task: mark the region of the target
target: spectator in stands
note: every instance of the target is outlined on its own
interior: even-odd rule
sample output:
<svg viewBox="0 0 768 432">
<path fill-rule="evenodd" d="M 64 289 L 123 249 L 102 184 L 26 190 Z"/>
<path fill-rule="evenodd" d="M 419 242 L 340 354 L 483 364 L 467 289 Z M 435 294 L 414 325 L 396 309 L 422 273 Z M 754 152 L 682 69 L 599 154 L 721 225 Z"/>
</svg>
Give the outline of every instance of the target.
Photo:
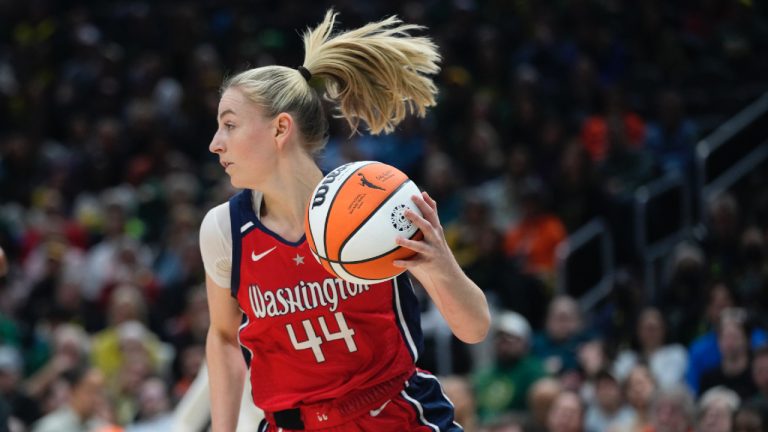
<svg viewBox="0 0 768 432">
<path fill-rule="evenodd" d="M 116 417 L 119 423 L 125 424 L 134 419 L 139 409 L 138 398 L 142 383 L 152 375 L 166 373 L 169 360 L 169 354 L 165 345 L 141 323 L 136 321 L 129 321 L 118 325 L 116 330 L 120 367 L 110 378 L 108 382 L 110 393 L 115 402 Z"/>
<path fill-rule="evenodd" d="M 701 397 L 698 404 L 698 417 L 696 429 L 697 432 L 732 432 L 732 417 L 740 402 L 740 398 L 735 392 L 724 387 L 717 386 L 711 388 L 704 393 Z"/>
<path fill-rule="evenodd" d="M 455 420 L 458 423 L 467 431 L 473 431 L 477 430 L 479 423 L 477 412 L 478 408 L 476 404 L 476 399 L 473 391 L 471 382 L 465 377 L 455 375 L 441 378 L 441 384 L 445 393 L 454 404 Z"/>
<path fill-rule="evenodd" d="M 499 175 L 503 168 L 504 162 L 504 155 L 497 129 L 488 119 L 490 101 L 488 96 L 478 91 L 473 99 L 471 128 L 466 144 L 459 148 L 459 157 L 463 160 L 464 176 L 469 185 L 477 185 Z"/>
<path fill-rule="evenodd" d="M 55 382 L 60 379 L 61 374 L 80 365 L 88 364 L 89 343 L 88 334 L 80 327 L 73 324 L 61 324 L 53 330 L 51 345 L 51 355 L 46 363 L 26 380 L 25 387 L 29 395 L 39 400 L 50 391 Z"/>
<path fill-rule="evenodd" d="M 562 152 L 553 182 L 553 204 L 555 212 L 562 220 L 569 233 L 581 227 L 602 212 L 601 206 L 603 201 L 600 188 L 599 179 L 593 163 L 584 149 L 577 141 L 573 140 L 567 144 Z"/>
<path fill-rule="evenodd" d="M 125 351 L 121 345 L 121 331 L 127 337 L 131 338 L 136 337 L 140 339 L 143 347 L 150 355 L 154 365 L 158 365 L 160 358 L 161 345 L 157 336 L 146 328 L 147 316 L 147 305 L 141 293 L 137 287 L 129 285 L 120 285 L 112 294 L 110 301 L 109 313 L 110 325 L 105 329 L 97 333 L 93 337 L 91 356 L 94 366 L 100 369 L 105 375 L 107 382 L 112 386 L 121 368 L 125 363 Z"/>
<path fill-rule="evenodd" d="M 138 394 L 138 403 L 139 407 L 137 415 L 137 421 L 126 428 L 126 432 L 164 432 L 173 430 L 173 417 L 171 411 L 171 402 L 167 385 L 162 379 L 156 377 L 145 380 L 141 385 Z"/>
<path fill-rule="evenodd" d="M 45 237 L 30 253 L 24 267 L 24 271 L 28 286 L 25 293 L 26 297 L 21 311 L 32 327 L 41 321 L 46 322 L 71 319 L 83 311 L 76 310 L 64 312 L 64 305 L 53 301 L 67 285 L 79 282 L 83 270 L 82 265 L 83 258 L 81 251 L 74 247 L 64 238 L 58 234 L 52 234 Z"/>
<path fill-rule="evenodd" d="M 604 370 L 608 369 L 609 364 L 604 341 L 598 337 L 594 337 L 587 340 L 578 347 L 577 354 L 577 359 L 579 364 L 579 368 L 588 379 L 593 379 L 602 374 Z M 621 380 L 611 372 L 611 374 L 617 381 Z"/>
<path fill-rule="evenodd" d="M 547 198 L 543 183 L 535 178 L 526 178 L 520 186 L 520 200 L 522 207 L 522 216 L 519 223 L 509 228 L 506 233 L 504 246 L 507 256 L 516 258 L 520 260 L 524 271 L 537 275 L 547 280 L 552 279 L 555 266 L 555 249 L 567 236 L 565 228 L 557 216 L 547 210 Z"/>
<path fill-rule="evenodd" d="M 717 330 L 723 321 L 735 321 L 743 324 L 747 318 L 744 309 L 730 307 L 733 303 L 732 296 L 727 286 L 721 283 L 716 283 L 711 288 L 708 305 L 706 311 L 706 320 L 711 327 L 708 331 L 696 339 L 691 345 L 689 351 L 689 365 L 686 374 L 686 382 L 694 392 L 698 392 L 700 384 L 700 379 L 703 372 L 719 366 L 721 362 L 721 354 L 718 345 Z M 749 334 L 750 346 L 754 348 L 765 343 L 768 337 L 764 329 L 755 326 Z"/>
<path fill-rule="evenodd" d="M 520 424 L 522 423 L 515 415 L 505 415 L 487 424 L 480 429 L 481 432 L 527 432 L 529 431 Z M 471 432 L 473 429 L 464 428 L 466 431 Z"/>
<path fill-rule="evenodd" d="M 733 428 L 732 432 L 763 432 L 768 430 L 768 406 L 763 402 L 754 401 L 743 404 L 737 408 L 733 416 Z"/>
<path fill-rule="evenodd" d="M 96 369 L 87 367 L 79 364 L 77 367 L 64 373 L 62 377 L 69 387 L 69 394 L 68 401 L 64 406 L 40 419 L 32 428 L 32 432 L 88 432 L 105 423 L 95 416 L 104 399 L 104 376 Z"/>
<path fill-rule="evenodd" d="M 665 284 L 657 300 L 658 306 L 668 324 L 669 341 L 689 345 L 701 332 L 699 325 L 708 301 L 711 303 L 717 300 L 717 304 L 725 303 L 732 305 L 731 297 L 719 292 L 711 290 L 705 295 L 700 294 L 705 291 L 707 269 L 703 251 L 699 246 L 688 242 L 680 242 L 674 249 L 670 259 L 670 271 L 669 282 Z"/>
<path fill-rule="evenodd" d="M 525 427 L 526 432 L 542 432 L 546 431 L 547 425 L 548 414 L 554 401 L 563 391 L 561 384 L 556 378 L 549 377 L 538 379 L 531 387 L 527 396 L 527 403 L 530 415 L 527 423 Z"/>
<path fill-rule="evenodd" d="M 529 151 L 524 144 L 513 144 L 506 152 L 505 159 L 505 169 L 501 175 L 480 185 L 477 189 L 477 193 L 491 205 L 491 214 L 493 222 L 498 230 L 504 231 L 518 223 L 522 216 L 522 208 L 520 192 L 525 179 L 531 175 L 532 171 Z"/>
<path fill-rule="evenodd" d="M 474 386 L 477 397 L 478 412 L 482 422 L 486 422 L 506 412 L 526 410 L 526 398 L 533 383 L 546 375 L 541 360 L 529 354 L 531 338 L 531 329 L 526 319 L 516 312 L 506 311 L 496 316 L 494 337 L 495 341 L 496 360 L 490 369 L 478 373 L 474 380 Z"/>
<path fill-rule="evenodd" d="M 657 397 L 652 409 L 651 420 L 651 424 L 642 432 L 689 432 L 693 430 L 695 409 L 694 399 L 690 392 L 683 386 L 679 386 L 661 391 Z"/>
<path fill-rule="evenodd" d="M 533 164 L 535 170 L 547 185 L 554 185 L 561 169 L 560 165 L 568 142 L 568 138 L 565 123 L 562 117 L 553 112 L 549 112 L 544 117 L 541 123 L 539 137 L 531 149 Z M 578 145 L 577 139 L 573 138 L 573 144 Z"/>
<path fill-rule="evenodd" d="M 595 159 L 599 164 L 599 170 L 605 182 L 605 191 L 610 198 L 619 201 L 625 201 L 631 198 L 637 188 L 653 178 L 655 169 L 652 157 L 643 149 L 639 146 L 634 144 L 629 132 L 624 128 L 628 127 L 617 118 L 608 118 L 606 122 L 607 150 L 604 157 Z"/>
<path fill-rule="evenodd" d="M 764 344 L 753 350 L 752 357 L 752 362 L 751 369 L 752 379 L 757 391 L 751 400 L 768 404 L 768 344 Z"/>
<path fill-rule="evenodd" d="M 184 286 L 195 283 L 201 275 L 195 273 L 193 265 L 187 258 L 190 249 L 196 247 L 196 232 L 195 227 L 199 226 L 197 211 L 190 204 L 179 204 L 174 207 L 167 222 L 169 228 L 165 235 L 163 243 L 163 249 L 155 261 L 154 270 L 161 290 L 181 293 Z"/>
<path fill-rule="evenodd" d="M 591 116 L 584 120 L 581 127 L 581 140 L 594 162 L 601 163 L 611 158 L 611 153 L 614 152 L 614 159 L 618 156 L 617 150 L 629 154 L 641 150 L 645 139 L 645 122 L 638 114 L 630 109 L 626 104 L 623 90 L 616 86 L 604 89 L 603 98 L 604 112 L 596 115 Z"/>
<path fill-rule="evenodd" d="M 667 89 L 660 92 L 657 97 L 657 118 L 649 123 L 646 131 L 645 146 L 655 157 L 660 166 L 666 171 L 680 174 L 684 176 L 688 173 L 694 153 L 694 146 L 698 138 L 697 128 L 693 120 L 686 116 L 682 97 L 677 90 Z"/>
<path fill-rule="evenodd" d="M 196 284 L 190 288 L 187 288 L 184 297 L 183 307 L 181 309 L 181 313 L 174 318 L 167 320 L 167 326 L 164 330 L 168 338 L 175 348 L 180 351 L 184 347 L 191 344 L 202 344 L 204 345 L 210 320 L 207 307 L 207 296 L 203 285 Z"/>
<path fill-rule="evenodd" d="M 616 423 L 613 426 L 616 430 L 624 432 L 640 432 L 646 429 L 650 424 L 651 409 L 653 405 L 657 390 L 657 385 L 649 369 L 644 365 L 638 363 L 630 372 L 624 382 L 624 396 L 631 410 L 631 414 L 627 417 L 625 421 Z"/>
<path fill-rule="evenodd" d="M 82 250 L 87 246 L 88 238 L 84 227 L 75 220 L 68 217 L 65 207 L 65 198 L 60 189 L 53 187 L 44 187 L 37 192 L 35 201 L 29 212 L 29 223 L 22 235 L 22 258 L 25 262 L 25 266 L 31 266 L 25 261 L 30 258 L 30 254 L 39 247 L 41 243 L 52 238 L 61 238 L 64 242 L 73 246 L 80 253 L 70 258 L 82 259 Z M 32 269 L 37 266 L 31 265 Z"/>
<path fill-rule="evenodd" d="M 733 277 L 738 266 L 740 257 L 739 250 L 740 233 L 742 228 L 742 211 L 735 197 L 731 194 L 726 192 L 717 196 L 707 203 L 707 212 L 705 221 L 707 229 L 706 235 L 702 243 L 709 265 L 709 272 L 712 276 L 723 279 Z"/>
<path fill-rule="evenodd" d="M 3 406 L 8 417 L 14 421 L 19 422 L 25 426 L 32 425 L 30 424 L 40 416 L 40 409 L 37 399 L 31 397 L 25 390 L 22 385 L 23 372 L 23 360 L 21 354 L 17 348 L 9 345 L 0 345 L 0 406 Z M 0 421 L 4 419 L 0 416 Z"/>
<path fill-rule="evenodd" d="M 721 358 L 720 366 L 704 371 L 701 377 L 699 393 L 704 394 L 707 390 L 719 386 L 723 386 L 735 392 L 744 400 L 756 394 L 756 388 L 752 378 L 750 363 L 749 332 L 743 321 L 735 320 L 722 320 L 717 331 L 717 340 Z"/>
<path fill-rule="evenodd" d="M 210 321 L 207 306 L 207 298 L 204 286 L 198 284 L 189 289 L 185 297 L 185 305 L 181 314 L 172 319 L 167 320 L 166 335 L 176 354 L 172 364 L 174 380 L 172 392 L 175 401 L 180 399 L 195 379 L 205 356 L 204 348 L 207 331 Z"/>
<path fill-rule="evenodd" d="M 755 318 L 764 328 L 768 323 L 766 311 L 768 311 L 768 250 L 766 246 L 768 235 L 759 226 L 753 225 L 743 231 L 740 242 L 740 264 L 734 282 L 734 290 L 739 297 L 751 316 Z"/>
<path fill-rule="evenodd" d="M 151 268 L 151 253 L 146 245 L 142 244 L 125 231 L 130 215 L 130 208 L 135 205 L 135 193 L 128 189 L 111 189 L 102 199 L 106 201 L 104 213 L 104 238 L 90 249 L 86 257 L 86 264 L 85 271 L 90 276 L 83 281 L 83 294 L 86 300 L 93 302 L 99 302 L 108 294 L 107 290 L 124 283 L 133 284 L 149 292 L 154 288 L 156 283 Z"/>
<path fill-rule="evenodd" d="M 677 344 L 666 344 L 666 324 L 660 311 L 652 306 L 642 310 L 636 324 L 636 348 L 632 350 L 622 350 L 618 355 L 612 368 L 620 379 L 626 379 L 632 369 L 638 364 L 645 364 L 649 366 L 655 380 L 661 388 L 665 388 L 677 385 L 683 382 L 688 364 L 688 355 L 685 347 Z"/>
<path fill-rule="evenodd" d="M 595 383 L 595 397 L 594 401 L 588 404 L 584 421 L 584 430 L 587 432 L 600 432 L 609 430 L 616 424 L 624 424 L 629 422 L 632 415 L 631 408 L 625 405 L 620 384 L 616 377 L 607 369 L 603 369 L 598 373 L 594 379 Z"/>
<path fill-rule="evenodd" d="M 176 364 L 177 362 L 174 384 L 172 390 L 173 400 L 180 400 L 191 386 L 197 376 L 199 371 L 205 360 L 205 348 L 204 344 L 191 344 L 177 350 Z"/>
<path fill-rule="evenodd" d="M 532 350 L 533 355 L 539 358 L 544 362 L 545 370 L 550 374 L 554 375 L 564 370 L 572 370 L 578 367 L 577 352 L 578 348 L 584 341 L 582 330 L 582 319 L 578 304 L 573 298 L 566 296 L 558 296 L 551 301 L 547 312 L 544 332 L 534 335 Z"/>
<path fill-rule="evenodd" d="M 461 213 L 461 206 L 462 202 L 460 188 L 462 184 L 461 176 L 457 173 L 458 169 L 451 157 L 441 151 L 435 151 L 428 155 L 424 163 L 424 187 L 434 191 L 434 199 L 441 203 L 441 209 L 439 209 L 439 215 L 443 224 L 446 225 L 458 219 Z"/>
<path fill-rule="evenodd" d="M 469 277 L 474 281 L 486 292 L 503 284 L 501 277 L 503 269 L 502 237 L 500 232 L 494 227 L 490 218 L 488 203 L 481 199 L 468 195 L 464 199 L 463 209 L 461 217 L 455 222 L 445 225 L 445 232 L 446 240 L 459 264 Z"/>
<path fill-rule="evenodd" d="M 584 430 L 584 410 L 583 403 L 577 394 L 572 392 L 567 391 L 559 394 L 554 400 L 547 417 L 548 432 L 580 432 Z"/>
</svg>

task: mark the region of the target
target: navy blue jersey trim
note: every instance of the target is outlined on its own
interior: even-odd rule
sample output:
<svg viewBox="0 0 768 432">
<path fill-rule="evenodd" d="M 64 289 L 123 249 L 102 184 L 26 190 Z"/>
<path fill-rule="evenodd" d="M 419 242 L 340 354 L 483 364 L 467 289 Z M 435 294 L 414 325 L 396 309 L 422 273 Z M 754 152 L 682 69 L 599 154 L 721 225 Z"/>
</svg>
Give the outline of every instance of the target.
<svg viewBox="0 0 768 432">
<path fill-rule="evenodd" d="M 420 354 L 423 350 L 423 337 L 420 320 L 420 313 L 418 301 L 414 292 L 410 278 L 406 272 L 396 277 L 392 282 L 396 291 L 393 295 L 393 311 L 395 315 L 395 321 L 403 339 L 414 362 L 418 360 Z"/>
<path fill-rule="evenodd" d="M 416 412 L 416 416 L 419 422 L 437 432 L 460 432 L 464 430 L 459 424 L 454 421 L 454 408 L 453 404 L 446 396 L 442 390 L 442 388 L 436 377 L 428 373 L 417 371 L 408 381 L 405 389 L 401 392 L 401 396 L 413 407 Z"/>
<path fill-rule="evenodd" d="M 237 298 L 240 281 L 240 275 L 242 248 L 242 236 L 240 229 L 244 222 L 241 216 L 241 205 L 244 195 L 250 195 L 250 191 L 245 190 L 238 193 L 229 200 L 232 246 L 232 260 L 230 290 L 232 297 Z"/>
<path fill-rule="evenodd" d="M 268 429 L 268 423 L 266 419 L 262 419 L 257 429 L 257 432 L 266 432 Z"/>
<path fill-rule="evenodd" d="M 247 347 L 241 343 L 240 345 L 243 356 L 247 366 L 249 369 L 251 364 L 252 356 L 251 351 Z M 249 322 L 248 314 L 244 313 L 241 320 L 241 324 L 238 333 L 248 326 Z"/>
<path fill-rule="evenodd" d="M 249 221 L 253 223 L 255 227 L 259 228 L 262 232 L 291 247 L 299 247 L 306 239 L 305 233 L 297 242 L 292 242 L 285 239 L 262 224 L 258 216 L 254 213 L 253 196 L 253 191 L 249 190 L 245 190 L 247 196 L 241 202 L 241 213 L 244 217 L 243 221 Z"/>
</svg>

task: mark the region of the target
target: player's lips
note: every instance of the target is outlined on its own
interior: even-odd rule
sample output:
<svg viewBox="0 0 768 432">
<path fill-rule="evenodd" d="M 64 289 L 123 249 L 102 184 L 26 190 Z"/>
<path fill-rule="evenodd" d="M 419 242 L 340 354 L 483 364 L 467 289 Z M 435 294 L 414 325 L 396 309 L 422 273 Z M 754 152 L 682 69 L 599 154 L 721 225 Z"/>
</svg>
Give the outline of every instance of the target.
<svg viewBox="0 0 768 432">
<path fill-rule="evenodd" d="M 225 161 L 220 161 L 220 163 L 225 170 L 231 165 L 233 164 L 233 163 Z"/>
</svg>

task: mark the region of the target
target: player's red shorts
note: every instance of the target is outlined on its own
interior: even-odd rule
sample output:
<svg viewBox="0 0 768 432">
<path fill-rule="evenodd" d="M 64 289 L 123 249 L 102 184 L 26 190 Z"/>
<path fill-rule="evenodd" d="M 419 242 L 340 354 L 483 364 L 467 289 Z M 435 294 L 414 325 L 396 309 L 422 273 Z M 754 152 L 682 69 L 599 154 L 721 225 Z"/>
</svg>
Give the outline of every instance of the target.
<svg viewBox="0 0 768 432">
<path fill-rule="evenodd" d="M 361 413 L 342 424 L 329 428 L 318 428 L 292 429 L 280 427 L 265 420 L 259 426 L 258 432 L 287 432 L 297 430 L 310 430 L 316 432 L 441 432 L 447 431 L 454 432 L 462 431 L 461 426 L 454 422 L 453 405 L 443 392 L 437 378 L 427 372 L 417 371 L 408 380 L 404 389 L 392 398 L 375 406 L 369 407 Z"/>
</svg>

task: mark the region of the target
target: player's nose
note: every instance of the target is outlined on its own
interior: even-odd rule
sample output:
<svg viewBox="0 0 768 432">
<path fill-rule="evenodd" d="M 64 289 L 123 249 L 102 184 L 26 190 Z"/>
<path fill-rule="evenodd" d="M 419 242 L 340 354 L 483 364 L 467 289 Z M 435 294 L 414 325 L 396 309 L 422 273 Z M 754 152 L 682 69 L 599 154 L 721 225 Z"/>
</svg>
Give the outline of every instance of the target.
<svg viewBox="0 0 768 432">
<path fill-rule="evenodd" d="M 224 141 L 221 137 L 218 131 L 213 137 L 209 145 L 209 151 L 216 154 L 224 152 L 225 148 Z"/>
</svg>

